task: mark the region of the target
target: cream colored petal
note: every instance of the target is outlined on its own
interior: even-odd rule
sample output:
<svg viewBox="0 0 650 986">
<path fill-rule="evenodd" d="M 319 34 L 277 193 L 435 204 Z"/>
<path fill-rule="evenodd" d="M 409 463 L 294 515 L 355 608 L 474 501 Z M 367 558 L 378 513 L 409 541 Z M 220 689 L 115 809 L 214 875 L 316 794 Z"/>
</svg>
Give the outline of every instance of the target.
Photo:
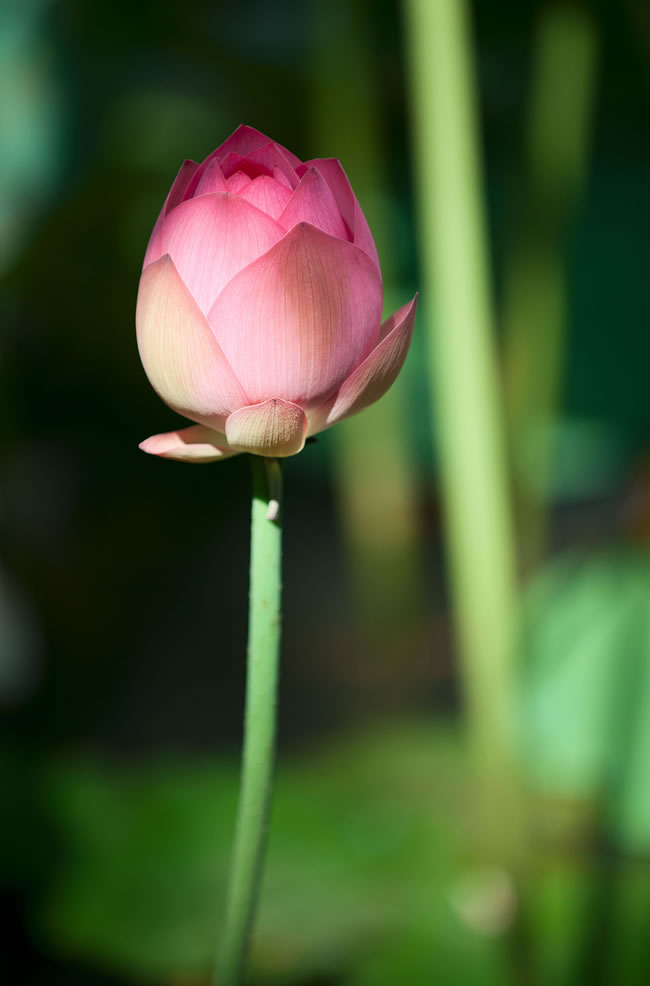
<svg viewBox="0 0 650 986">
<path fill-rule="evenodd" d="M 250 402 L 215 338 L 204 316 L 181 279 L 171 259 L 166 255 L 142 271 L 136 313 L 138 347 L 145 371 L 153 387 L 170 407 L 192 420 L 220 429 L 229 413 Z"/>
<path fill-rule="evenodd" d="M 305 413 L 298 405 L 279 399 L 271 399 L 259 404 L 241 408 L 231 414 L 226 421 L 226 436 L 229 445 L 237 450 L 274 458 L 293 455 L 301 451 L 305 442 L 307 423 Z"/>
<path fill-rule="evenodd" d="M 146 453 L 169 459 L 193 463 L 202 463 L 216 461 L 238 454 L 236 450 L 229 447 L 225 435 L 201 425 L 194 425 L 187 428 L 167 433 L 152 436 L 140 444 L 140 449 Z"/>
</svg>

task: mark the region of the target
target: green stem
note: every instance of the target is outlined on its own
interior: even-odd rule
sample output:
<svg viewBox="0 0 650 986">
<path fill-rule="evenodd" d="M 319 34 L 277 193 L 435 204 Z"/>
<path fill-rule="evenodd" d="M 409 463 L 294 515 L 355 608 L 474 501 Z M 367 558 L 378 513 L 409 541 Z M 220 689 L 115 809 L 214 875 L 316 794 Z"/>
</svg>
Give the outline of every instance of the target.
<svg viewBox="0 0 650 986">
<path fill-rule="evenodd" d="M 251 456 L 253 474 L 248 655 L 244 741 L 240 796 L 223 937 L 216 981 L 220 986 L 237 986 L 242 980 L 248 944 L 258 898 L 270 811 L 276 720 L 276 698 L 280 643 L 281 575 L 281 526 L 271 501 L 279 501 L 280 485 L 280 466 L 277 461 Z"/>
<path fill-rule="evenodd" d="M 503 413 L 499 389 L 482 195 L 476 101 L 468 13 L 466 0 L 408 0 L 406 5 L 414 116 L 414 130 L 419 199 L 418 206 L 422 247 L 423 299 L 434 296 L 435 308 L 430 344 L 433 407 L 432 415 L 438 438 L 448 545 L 469 728 L 481 783 L 485 821 L 482 827 L 488 853 L 504 861 L 515 851 L 522 835 L 515 770 L 514 691 L 515 551 L 506 466 Z"/>
</svg>

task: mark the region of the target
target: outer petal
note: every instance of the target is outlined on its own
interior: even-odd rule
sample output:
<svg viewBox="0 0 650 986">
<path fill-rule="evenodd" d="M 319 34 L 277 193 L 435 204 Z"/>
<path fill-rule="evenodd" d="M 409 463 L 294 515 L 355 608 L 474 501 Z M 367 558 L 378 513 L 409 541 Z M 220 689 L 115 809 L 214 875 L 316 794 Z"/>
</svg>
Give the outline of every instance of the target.
<svg viewBox="0 0 650 986">
<path fill-rule="evenodd" d="M 331 236 L 306 223 L 300 223 L 269 251 L 235 276 L 226 286 L 210 311 L 209 321 L 224 352 L 253 403 L 280 396 L 306 408 L 320 404 L 335 392 L 376 343 L 380 327 L 382 290 L 378 272 L 365 253 L 352 244 Z"/>
<path fill-rule="evenodd" d="M 290 187 L 268 176 L 260 176 L 238 192 L 239 196 L 252 204 L 268 215 L 277 220 L 285 208 L 292 195 Z"/>
<path fill-rule="evenodd" d="M 195 176 L 200 167 L 198 163 L 191 160 L 185 160 L 182 165 L 171 187 L 165 206 L 165 214 L 167 214 L 179 204 L 184 199 L 189 188 L 192 183 Z"/>
<path fill-rule="evenodd" d="M 141 443 L 139 447 L 142 451 L 164 458 L 196 463 L 210 462 L 229 457 L 239 453 L 228 446 L 225 435 L 201 425 L 194 425 L 181 430 L 152 436 Z"/>
<path fill-rule="evenodd" d="M 372 352 L 354 371 L 342 385 L 327 416 L 324 427 L 330 425 L 344 417 L 352 415 L 376 402 L 389 388 L 396 378 L 404 362 L 411 340 L 416 310 L 417 294 L 412 301 L 401 308 L 382 325 L 381 340 Z"/>
<path fill-rule="evenodd" d="M 332 235 L 345 240 L 351 240 L 334 196 L 327 183 L 316 167 L 309 169 L 299 183 L 278 221 L 288 231 L 299 222 L 305 221 Z"/>
<path fill-rule="evenodd" d="M 171 256 L 179 272 L 202 311 L 207 312 L 223 287 L 235 273 L 268 250 L 284 236 L 284 230 L 272 219 L 253 206 L 234 195 L 220 193 L 213 195 L 207 195 L 184 202 L 166 217 L 163 225 L 162 240 L 163 251 Z"/>
<path fill-rule="evenodd" d="M 355 195 L 354 212 L 354 243 L 364 250 L 373 261 L 381 272 L 380 262 L 376 246 L 371 232 L 368 223 L 359 203 Z"/>
<path fill-rule="evenodd" d="M 305 444 L 307 421 L 304 411 L 298 405 L 279 399 L 271 399 L 262 403 L 241 408 L 232 413 L 226 421 L 226 434 L 229 445 L 236 450 L 271 457 L 286 457 L 300 452 Z"/>
<path fill-rule="evenodd" d="M 380 270 L 379 260 L 375 244 L 367 222 L 345 172 L 338 159 L 315 159 L 305 163 L 309 166 L 316 166 L 325 178 L 336 199 L 344 219 L 351 232 L 354 242 L 367 253 Z"/>
<path fill-rule="evenodd" d="M 355 196 L 348 178 L 339 160 L 334 158 L 326 158 L 324 159 L 315 159 L 305 162 L 305 168 L 316 167 L 324 177 L 334 195 L 343 217 L 351 232 L 354 230 L 354 206 Z"/>
<path fill-rule="evenodd" d="M 180 201 L 199 166 L 196 162 L 185 159 L 173 183 L 154 226 L 144 257 L 143 267 L 160 258 L 163 254 L 162 243 L 162 228 L 165 215 L 176 204 Z"/>
<path fill-rule="evenodd" d="M 301 160 L 287 148 L 275 141 L 271 141 L 274 147 L 281 152 L 283 156 L 291 165 L 294 170 L 301 166 Z"/>
<path fill-rule="evenodd" d="M 165 210 L 166 202 L 165 202 L 152 231 L 145 254 L 143 264 L 143 268 L 154 261 L 160 258 L 162 251 L 161 241 L 162 237 L 162 228 Z"/>
<path fill-rule="evenodd" d="M 136 314 L 138 346 L 144 369 L 153 387 L 168 405 L 186 417 L 221 430 L 225 419 L 231 411 L 250 402 L 227 361 L 208 324 L 168 256 L 164 256 L 144 269 L 140 282 Z"/>
<path fill-rule="evenodd" d="M 210 158 L 216 157 L 220 162 L 228 153 L 233 152 L 242 156 L 245 156 L 256 148 L 267 144 L 271 139 L 254 128 L 244 124 L 240 124 L 235 130 L 210 156 Z"/>
</svg>

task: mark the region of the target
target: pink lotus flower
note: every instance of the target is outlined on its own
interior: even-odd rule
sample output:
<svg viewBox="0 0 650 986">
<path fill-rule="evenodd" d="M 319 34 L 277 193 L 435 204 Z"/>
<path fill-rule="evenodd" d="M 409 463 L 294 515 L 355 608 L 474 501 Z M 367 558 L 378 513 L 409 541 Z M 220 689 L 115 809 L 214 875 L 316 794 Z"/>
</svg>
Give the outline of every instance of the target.
<svg viewBox="0 0 650 986">
<path fill-rule="evenodd" d="M 307 437 L 372 404 L 390 387 L 403 364 L 411 338 L 415 311 L 415 298 L 381 325 L 382 283 L 376 247 L 364 216 L 338 159 L 318 159 L 302 163 L 293 154 L 249 126 L 241 126 L 201 164 L 186 160 L 177 175 L 150 238 L 140 282 L 136 317 L 138 344 L 144 369 L 155 390 L 171 408 L 197 423 L 185 429 L 148 438 L 140 447 L 148 453 L 186 461 L 211 461 L 245 451 L 274 458 L 300 452 Z"/>
</svg>

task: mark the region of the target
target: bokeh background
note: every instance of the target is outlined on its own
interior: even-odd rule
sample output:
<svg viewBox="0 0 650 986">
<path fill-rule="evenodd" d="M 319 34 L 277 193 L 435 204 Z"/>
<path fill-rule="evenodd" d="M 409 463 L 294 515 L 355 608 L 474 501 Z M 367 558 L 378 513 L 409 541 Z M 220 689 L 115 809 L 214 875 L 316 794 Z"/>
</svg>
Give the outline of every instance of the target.
<svg viewBox="0 0 650 986">
<path fill-rule="evenodd" d="M 577 4 L 514 0 L 471 4 L 470 56 L 476 79 L 494 317 L 493 343 L 516 541 L 517 631 L 511 668 L 514 764 L 494 761 L 486 775 L 472 746 L 476 663 L 464 659 L 457 632 L 459 600 L 450 587 L 440 442 L 449 429 L 431 397 L 431 339 L 455 327 L 436 323 L 436 285 L 420 261 L 423 230 L 414 156 L 424 106 L 414 109 L 409 5 L 390 0 L 245 0 L 240 1 L 9 0 L 0 9 L 0 273 L 2 277 L 0 655 L 2 818 L 0 853 L 6 981 L 26 986 L 199 986 L 209 983 L 221 918 L 238 783 L 246 627 L 249 479 L 246 457 L 197 469 L 144 456 L 137 442 L 176 423 L 146 382 L 135 346 L 134 307 L 143 249 L 182 158 L 202 159 L 242 121 L 257 127 L 304 157 L 340 156 L 377 237 L 388 312 L 421 290 L 415 341 L 401 380 L 378 406 L 329 432 L 286 465 L 284 638 L 277 782 L 267 870 L 251 962 L 251 985 L 344 986 L 444 983 L 456 986 L 642 986 L 650 981 L 650 269 L 650 17 L 645 0 Z M 459 387 L 454 419 L 462 424 L 472 398 Z"/>
</svg>

